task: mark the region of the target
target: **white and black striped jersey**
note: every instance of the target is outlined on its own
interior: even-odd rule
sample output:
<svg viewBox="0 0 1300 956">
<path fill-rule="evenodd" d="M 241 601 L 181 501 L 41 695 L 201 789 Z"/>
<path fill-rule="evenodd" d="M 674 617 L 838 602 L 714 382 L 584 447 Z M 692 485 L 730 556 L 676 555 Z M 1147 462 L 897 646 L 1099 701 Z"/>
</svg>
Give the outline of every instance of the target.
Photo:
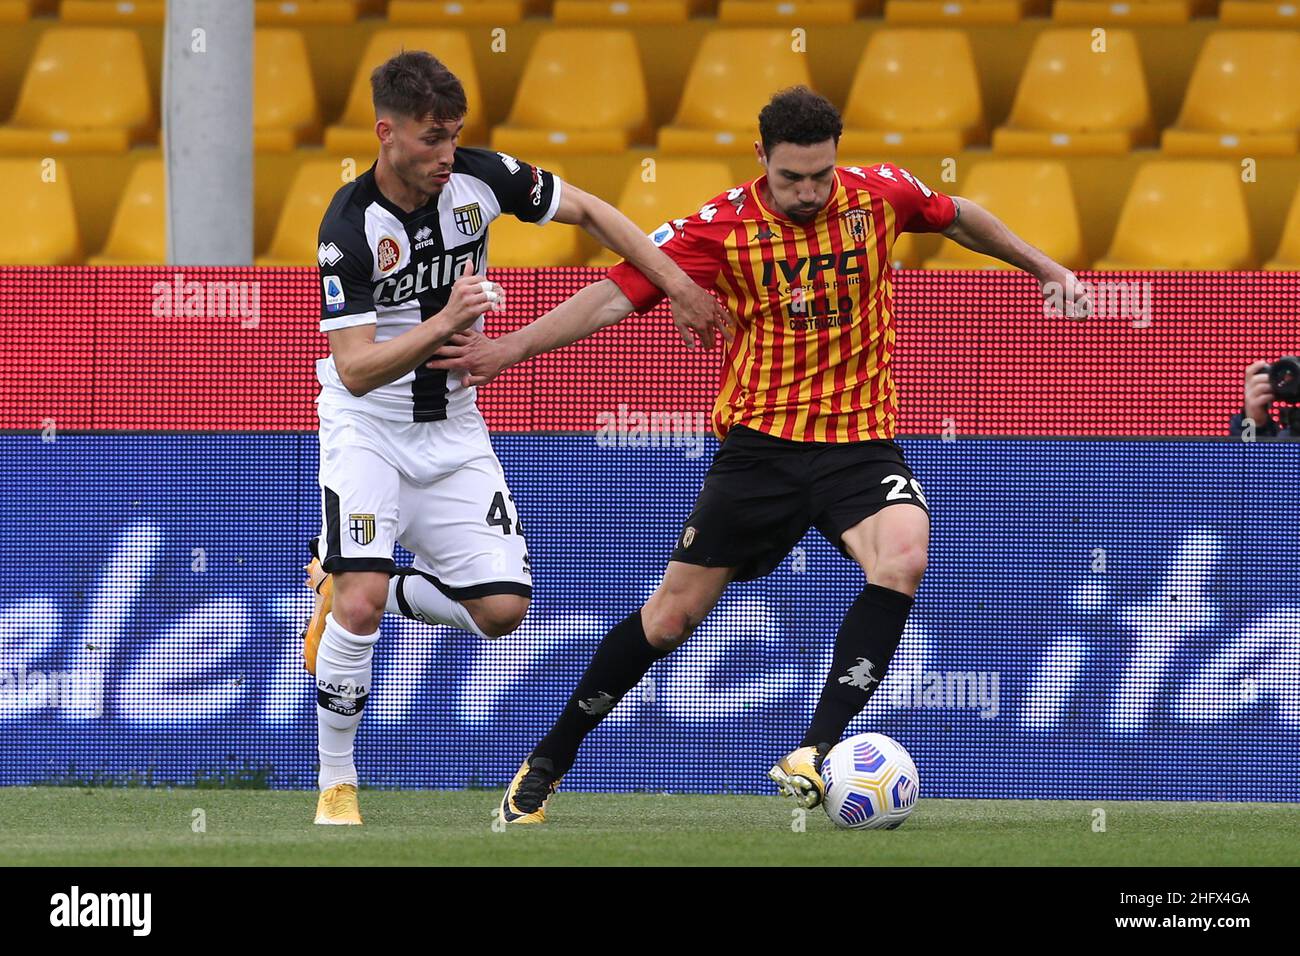
<svg viewBox="0 0 1300 956">
<path fill-rule="evenodd" d="M 468 259 L 476 274 L 486 274 L 488 226 L 498 216 L 509 213 L 526 222 L 545 224 L 554 216 L 560 200 L 562 183 L 555 175 L 505 154 L 463 146 L 456 150 L 450 179 L 439 194 L 422 207 L 408 214 L 383 196 L 375 183 L 374 166 L 336 193 L 323 218 L 318 235 L 318 259 L 322 291 L 321 332 L 374 323 L 376 342 L 388 341 L 444 308 L 453 283 Z M 341 383 L 332 355 L 317 362 L 317 376 L 322 388 L 318 404 L 361 409 L 379 417 L 404 421 L 438 421 L 472 408 L 476 389 L 464 387 L 458 376 L 421 366 L 400 379 L 357 398 Z"/>
</svg>

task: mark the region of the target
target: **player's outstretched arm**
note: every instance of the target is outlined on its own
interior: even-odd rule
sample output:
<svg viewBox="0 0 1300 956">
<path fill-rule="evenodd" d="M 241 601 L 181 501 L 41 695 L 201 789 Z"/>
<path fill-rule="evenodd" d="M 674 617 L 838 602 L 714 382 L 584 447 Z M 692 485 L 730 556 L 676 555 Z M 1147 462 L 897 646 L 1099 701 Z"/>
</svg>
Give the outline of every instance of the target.
<svg viewBox="0 0 1300 956">
<path fill-rule="evenodd" d="M 481 276 L 470 274 L 468 264 L 453 285 L 446 307 L 417 326 L 385 342 L 375 343 L 375 324 L 360 325 L 328 332 L 329 343 L 340 379 L 349 392 L 359 397 L 374 389 L 397 380 L 415 369 L 432 353 L 457 333 L 469 327 L 485 312 L 500 305 L 500 299 L 489 295 Z"/>
<path fill-rule="evenodd" d="M 466 386 L 481 385 L 495 378 L 501 371 L 541 354 L 563 348 L 627 317 L 633 310 L 633 304 L 612 280 L 604 279 L 585 287 L 568 299 L 523 328 L 495 339 L 470 331 L 458 333 L 427 364 L 430 368 L 464 372 Z"/>
<path fill-rule="evenodd" d="M 674 322 L 687 345 L 693 348 L 695 336 L 707 348 L 713 348 L 715 328 L 729 343 L 733 337 L 734 324 L 730 313 L 708 292 L 695 283 L 672 259 L 656 246 L 636 225 L 617 209 L 599 198 L 583 191 L 566 182 L 553 221 L 578 225 L 604 246 L 621 256 L 634 266 L 669 299 Z"/>
<path fill-rule="evenodd" d="M 956 218 L 943 234 L 969 249 L 1004 261 L 1033 275 L 1038 281 L 1045 296 L 1059 296 L 1066 307 L 1066 317 L 1082 319 L 1091 311 L 1087 291 L 1072 271 L 1021 239 L 994 215 L 968 199 L 953 196 L 952 200 L 957 208 Z"/>
</svg>

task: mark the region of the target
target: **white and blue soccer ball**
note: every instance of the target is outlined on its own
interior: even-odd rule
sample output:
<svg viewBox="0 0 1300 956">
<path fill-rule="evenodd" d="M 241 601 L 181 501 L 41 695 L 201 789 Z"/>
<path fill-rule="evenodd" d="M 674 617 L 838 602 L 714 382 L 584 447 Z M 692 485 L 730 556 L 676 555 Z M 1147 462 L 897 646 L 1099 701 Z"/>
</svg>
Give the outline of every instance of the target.
<svg viewBox="0 0 1300 956">
<path fill-rule="evenodd" d="M 824 807 L 831 820 L 839 827 L 854 829 L 893 829 L 901 825 L 911 813 L 919 794 L 919 779 L 913 760 L 903 746 L 888 736 L 878 733 L 864 733 L 847 738 L 833 747 L 823 762 L 821 773 L 825 786 Z"/>
</svg>

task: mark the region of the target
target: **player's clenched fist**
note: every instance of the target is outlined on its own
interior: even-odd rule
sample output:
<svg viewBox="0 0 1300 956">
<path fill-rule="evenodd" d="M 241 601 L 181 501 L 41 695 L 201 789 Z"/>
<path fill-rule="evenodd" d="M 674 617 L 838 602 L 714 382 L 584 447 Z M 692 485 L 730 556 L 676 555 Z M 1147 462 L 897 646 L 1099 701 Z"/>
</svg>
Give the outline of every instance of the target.
<svg viewBox="0 0 1300 956">
<path fill-rule="evenodd" d="M 1077 278 L 1074 272 L 1054 262 L 1039 277 L 1041 291 L 1045 299 L 1053 305 L 1053 309 L 1069 319 L 1082 321 L 1090 317 L 1092 310 L 1092 303 L 1088 285 Z"/>
<path fill-rule="evenodd" d="M 469 272 L 471 263 L 467 263 L 451 288 L 447 304 L 440 313 L 456 332 L 470 328 L 480 316 L 489 311 L 498 311 L 504 308 L 504 291 L 501 286 Z"/>
</svg>

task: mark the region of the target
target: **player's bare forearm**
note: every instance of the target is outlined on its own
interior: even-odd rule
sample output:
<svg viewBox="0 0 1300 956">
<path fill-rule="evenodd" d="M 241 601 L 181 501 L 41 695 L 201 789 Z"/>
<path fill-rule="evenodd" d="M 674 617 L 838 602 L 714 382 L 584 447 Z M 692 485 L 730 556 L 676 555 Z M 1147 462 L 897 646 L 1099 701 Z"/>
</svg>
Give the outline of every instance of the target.
<svg viewBox="0 0 1300 956">
<path fill-rule="evenodd" d="M 554 221 L 578 225 L 603 246 L 627 260 L 658 288 L 671 298 L 689 294 L 696 287 L 689 276 L 669 257 L 654 245 L 642 231 L 621 212 L 600 198 L 584 192 L 566 183 Z"/>
<path fill-rule="evenodd" d="M 471 262 L 467 262 L 450 290 L 446 303 L 440 311 L 426 318 L 417 326 L 382 343 L 374 342 L 375 325 L 365 325 L 329 332 L 329 338 L 336 369 L 343 384 L 352 394 L 359 397 L 374 389 L 398 380 L 418 367 L 456 334 L 473 325 L 485 311 L 503 307 L 503 289 L 471 272 Z"/>
<path fill-rule="evenodd" d="M 508 365 L 514 365 L 538 355 L 561 349 L 625 318 L 634 310 L 632 304 L 617 285 L 611 279 L 604 279 L 585 287 L 568 299 L 522 328 L 499 339 Z"/>
<path fill-rule="evenodd" d="M 456 334 L 427 365 L 431 368 L 459 373 L 467 387 L 487 384 L 506 369 L 543 353 L 558 350 L 626 317 L 632 310 L 632 304 L 613 281 L 605 279 L 588 286 L 522 329 L 494 339 L 473 331 Z"/>
<path fill-rule="evenodd" d="M 560 204 L 554 217 L 555 221 L 579 225 L 604 246 L 622 256 L 668 297 L 675 325 L 687 345 L 692 348 L 697 339 L 706 348 L 713 347 L 715 329 L 729 342 L 734 335 L 734 317 L 705 289 L 695 283 L 672 258 L 663 252 L 624 215 L 604 201 L 567 184 L 561 195 Z"/>
<path fill-rule="evenodd" d="M 971 201 L 960 197 L 952 197 L 959 209 L 957 219 L 943 234 L 969 249 L 1004 261 L 1033 275 L 1043 281 L 1049 281 L 1054 267 L 1060 268 L 1052 259 L 1017 236 L 994 215 Z"/>
<path fill-rule="evenodd" d="M 442 319 L 441 314 L 436 314 L 419 325 L 383 343 L 374 342 L 375 325 L 358 326 L 328 333 L 331 349 L 339 376 L 348 391 L 359 397 L 375 389 L 398 380 L 415 369 L 448 340 L 457 331 L 451 322 Z"/>
<path fill-rule="evenodd" d="M 1068 268 L 1027 243 L 1005 226 L 996 216 L 969 200 L 959 197 L 952 197 L 957 209 L 957 217 L 943 234 L 967 248 L 999 259 L 1025 271 L 1035 277 L 1045 298 L 1059 301 L 1059 308 L 1067 318 L 1078 320 L 1087 318 L 1091 311 L 1090 295 L 1085 284 L 1080 283 L 1074 273 Z"/>
</svg>

